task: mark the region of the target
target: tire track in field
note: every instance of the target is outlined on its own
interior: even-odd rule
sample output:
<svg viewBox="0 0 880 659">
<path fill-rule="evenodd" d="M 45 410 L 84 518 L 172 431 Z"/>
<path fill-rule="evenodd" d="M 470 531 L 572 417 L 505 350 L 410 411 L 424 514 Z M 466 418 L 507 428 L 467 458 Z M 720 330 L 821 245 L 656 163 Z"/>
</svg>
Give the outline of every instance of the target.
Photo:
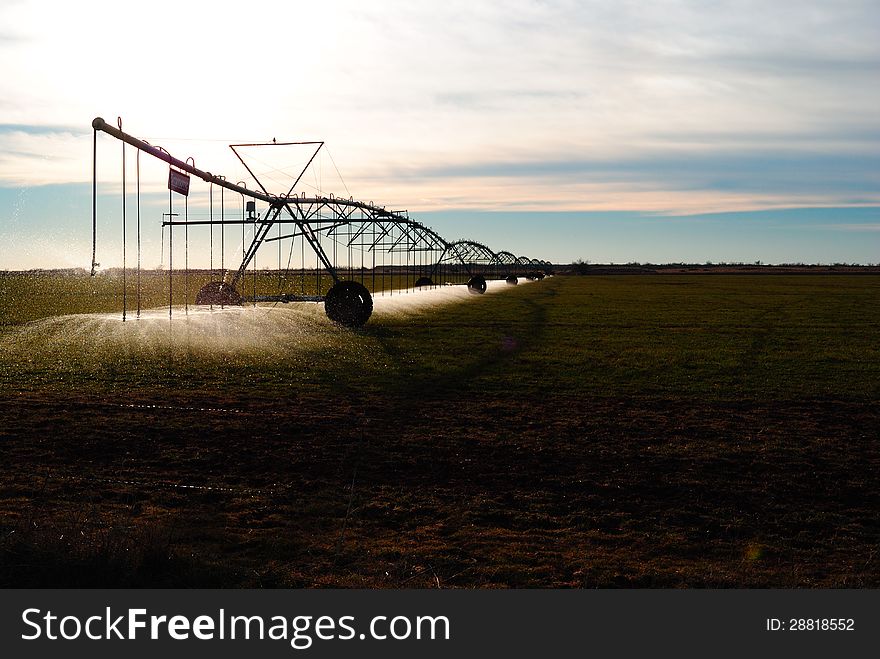
<svg viewBox="0 0 880 659">
<path fill-rule="evenodd" d="M 777 334 L 785 312 L 800 304 L 805 299 L 801 296 L 767 309 L 755 317 L 753 321 L 752 336 L 750 343 L 739 359 L 739 366 L 743 371 L 744 375 L 759 376 L 755 371 L 755 367 L 760 361 L 761 356 L 765 355 L 772 338 Z"/>
<path fill-rule="evenodd" d="M 736 295 L 727 295 L 717 294 L 707 297 L 712 297 L 721 301 L 726 305 L 738 307 L 746 311 L 754 313 L 750 323 L 749 332 L 751 339 L 738 358 L 737 363 L 744 375 L 751 374 L 759 356 L 764 354 L 773 336 L 778 332 L 780 321 L 786 312 L 803 303 L 808 296 L 804 295 L 797 295 L 768 307 L 749 300 L 744 300 Z"/>
<path fill-rule="evenodd" d="M 506 368 L 510 361 L 545 338 L 548 323 L 547 318 L 546 299 L 556 297 L 556 289 L 548 285 L 541 296 L 524 296 L 518 299 L 522 306 L 515 325 L 502 325 L 489 322 L 470 325 L 475 332 L 503 327 L 514 330 L 510 335 L 506 333 L 496 348 L 473 360 L 463 361 L 462 365 L 442 374 L 419 374 L 400 379 L 396 394 L 405 397 L 411 397 L 414 391 L 421 391 L 440 396 L 461 392 L 468 389 L 473 381 L 494 371 Z M 406 354 L 392 341 L 396 334 L 393 329 L 384 327 L 375 329 L 373 334 L 383 351 L 400 371 L 405 371 Z"/>
</svg>

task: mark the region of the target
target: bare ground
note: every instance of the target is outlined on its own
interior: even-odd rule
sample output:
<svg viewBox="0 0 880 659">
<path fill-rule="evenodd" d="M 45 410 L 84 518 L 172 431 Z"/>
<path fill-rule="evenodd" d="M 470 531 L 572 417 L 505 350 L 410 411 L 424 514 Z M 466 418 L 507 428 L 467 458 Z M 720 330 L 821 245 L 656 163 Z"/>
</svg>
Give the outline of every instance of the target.
<svg viewBox="0 0 880 659">
<path fill-rule="evenodd" d="M 700 400 L 559 395 L 535 383 L 535 396 L 485 394 L 443 388 L 434 392 L 330 397 L 307 393 L 285 400 L 130 396 L 123 400 L 33 393 L 1 399 L 0 457 L 5 465 L 0 483 L 0 577 L 5 586 L 101 586 L 594 587 L 877 587 L 880 583 L 878 502 L 880 412 L 873 403 L 831 400 L 707 402 Z"/>
</svg>

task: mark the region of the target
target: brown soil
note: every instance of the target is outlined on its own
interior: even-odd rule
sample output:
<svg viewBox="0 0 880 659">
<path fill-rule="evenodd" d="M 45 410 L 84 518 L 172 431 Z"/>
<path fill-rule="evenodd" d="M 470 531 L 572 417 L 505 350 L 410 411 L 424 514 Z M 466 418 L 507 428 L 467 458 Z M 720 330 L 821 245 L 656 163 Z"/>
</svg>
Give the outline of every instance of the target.
<svg viewBox="0 0 880 659">
<path fill-rule="evenodd" d="M 0 480 L 0 576 L 6 586 L 158 585 L 408 587 L 877 587 L 880 583 L 880 523 L 876 514 L 880 496 L 880 410 L 869 403 L 821 401 L 707 403 L 699 400 L 611 399 L 557 395 L 537 387 L 529 398 L 444 394 L 329 399 L 306 394 L 286 401 L 169 398 L 117 400 L 24 394 L 0 400 L 2 476 Z"/>
</svg>

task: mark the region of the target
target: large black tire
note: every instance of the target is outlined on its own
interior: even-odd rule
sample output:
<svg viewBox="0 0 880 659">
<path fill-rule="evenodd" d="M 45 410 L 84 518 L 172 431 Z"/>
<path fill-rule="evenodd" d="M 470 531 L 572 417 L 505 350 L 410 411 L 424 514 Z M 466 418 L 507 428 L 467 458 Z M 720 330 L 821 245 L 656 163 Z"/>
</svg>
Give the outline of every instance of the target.
<svg viewBox="0 0 880 659">
<path fill-rule="evenodd" d="M 487 288 L 487 283 L 485 278 L 481 275 L 476 275 L 471 277 L 467 284 L 468 292 L 475 294 L 482 294 L 486 292 Z"/>
<path fill-rule="evenodd" d="M 195 305 L 236 306 L 242 304 L 242 298 L 238 293 L 231 285 L 221 281 L 212 281 L 201 287 L 196 296 Z"/>
<path fill-rule="evenodd" d="M 417 288 L 434 286 L 433 280 L 429 277 L 422 276 L 416 280 L 414 286 Z"/>
<path fill-rule="evenodd" d="M 325 297 L 325 312 L 332 321 L 348 327 L 360 327 L 364 325 L 371 315 L 373 308 L 373 300 L 368 290 L 360 282 L 350 281 L 340 281 L 331 288 Z"/>
<path fill-rule="evenodd" d="M 518 283 L 518 278 L 514 275 L 510 275 L 505 280 L 507 284 L 512 285 L 517 285 Z"/>
</svg>

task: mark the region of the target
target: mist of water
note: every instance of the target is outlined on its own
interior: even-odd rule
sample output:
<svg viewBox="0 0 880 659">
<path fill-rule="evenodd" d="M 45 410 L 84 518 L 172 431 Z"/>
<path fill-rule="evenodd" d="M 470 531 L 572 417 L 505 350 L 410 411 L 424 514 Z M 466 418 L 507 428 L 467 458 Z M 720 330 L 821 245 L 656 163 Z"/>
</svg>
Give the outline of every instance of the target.
<svg viewBox="0 0 880 659">
<path fill-rule="evenodd" d="M 444 305 L 471 301 L 480 297 L 469 292 L 466 286 L 442 286 L 427 288 L 401 290 L 376 294 L 373 299 L 374 303 L 374 317 L 377 321 L 389 316 L 414 315 Z M 512 288 L 502 280 L 489 280 L 487 284 L 486 294 L 496 294 Z"/>
<path fill-rule="evenodd" d="M 323 304 L 307 303 L 221 307 L 190 306 L 188 310 L 175 306 L 170 317 L 168 308 L 143 310 L 138 318 L 130 311 L 124 323 L 120 314 L 78 314 L 52 317 L 33 322 L 5 333 L 0 339 L 0 348 L 14 359 L 28 362 L 62 360 L 74 354 L 81 359 L 105 359 L 110 356 L 150 357 L 163 355 L 169 352 L 218 356 L 233 353 L 283 354 L 288 356 L 319 348 L 350 343 L 350 330 L 334 324 L 325 316 Z M 466 286 L 441 286 L 432 288 L 389 291 L 374 296 L 374 311 L 370 324 L 415 315 L 440 306 L 471 301 L 479 297 L 468 292 Z M 510 287 L 502 281 L 489 281 L 487 294 L 495 294 Z"/>
</svg>

